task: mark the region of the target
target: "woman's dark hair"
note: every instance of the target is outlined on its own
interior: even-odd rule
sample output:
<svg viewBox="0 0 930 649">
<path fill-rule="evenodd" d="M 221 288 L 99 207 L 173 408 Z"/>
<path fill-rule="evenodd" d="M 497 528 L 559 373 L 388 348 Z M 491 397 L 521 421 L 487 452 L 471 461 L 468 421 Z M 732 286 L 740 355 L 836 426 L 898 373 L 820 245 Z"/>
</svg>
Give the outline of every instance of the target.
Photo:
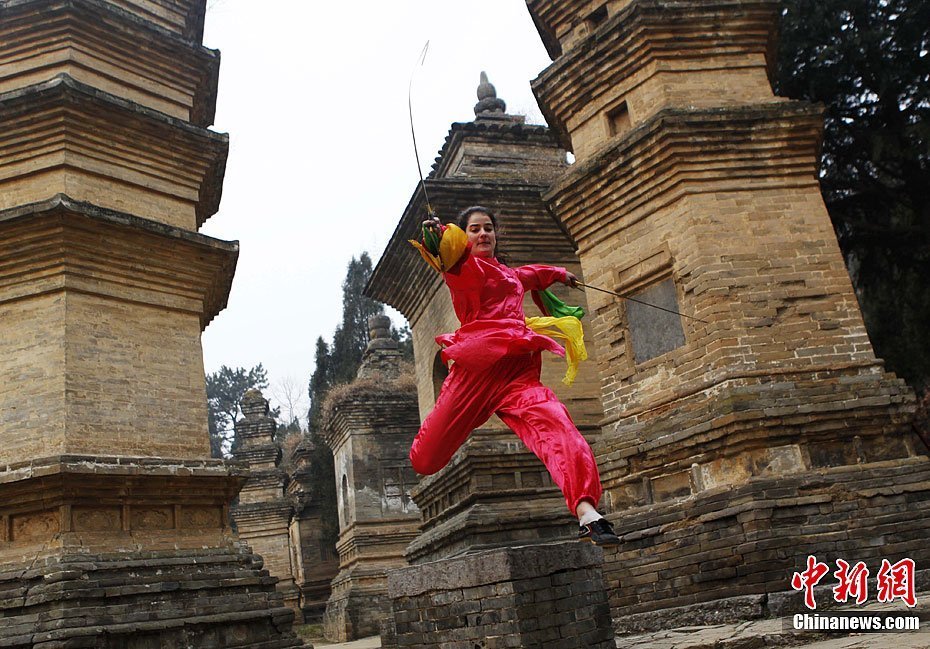
<svg viewBox="0 0 930 649">
<path fill-rule="evenodd" d="M 459 213 L 457 223 L 459 227 L 465 230 L 467 226 L 469 218 L 476 213 L 484 213 L 490 218 L 496 234 L 499 228 L 497 218 L 493 211 L 483 206 L 475 205 L 465 209 Z"/>
<path fill-rule="evenodd" d="M 494 228 L 496 237 L 495 258 L 502 264 L 507 265 L 505 257 L 500 253 L 501 247 L 500 227 L 497 217 L 493 211 L 486 207 L 478 205 L 474 205 L 465 209 L 458 214 L 457 225 L 463 230 L 467 230 L 468 221 L 473 214 L 478 213 L 486 214 L 490 219 Z"/>
</svg>

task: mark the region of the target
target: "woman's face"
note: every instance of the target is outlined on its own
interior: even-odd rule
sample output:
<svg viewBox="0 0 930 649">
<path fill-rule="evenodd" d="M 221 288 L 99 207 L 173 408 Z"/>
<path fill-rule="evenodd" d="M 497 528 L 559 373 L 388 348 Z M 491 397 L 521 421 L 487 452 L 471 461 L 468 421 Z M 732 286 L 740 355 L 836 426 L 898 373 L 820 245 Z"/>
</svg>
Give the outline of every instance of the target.
<svg viewBox="0 0 930 649">
<path fill-rule="evenodd" d="M 466 230 L 467 237 L 472 247 L 472 254 L 481 257 L 493 257 L 496 245 L 496 235 L 493 222 L 488 214 L 481 212 L 475 212 L 470 215 L 467 223 Z"/>
</svg>

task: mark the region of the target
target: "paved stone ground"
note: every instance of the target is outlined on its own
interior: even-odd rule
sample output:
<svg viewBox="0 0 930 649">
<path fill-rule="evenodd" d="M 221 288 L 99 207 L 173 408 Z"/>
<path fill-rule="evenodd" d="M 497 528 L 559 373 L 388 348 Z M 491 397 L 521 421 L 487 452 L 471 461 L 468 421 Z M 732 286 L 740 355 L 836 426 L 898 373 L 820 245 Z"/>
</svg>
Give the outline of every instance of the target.
<svg viewBox="0 0 930 649">
<path fill-rule="evenodd" d="M 782 619 L 766 619 L 735 624 L 683 627 L 664 631 L 617 637 L 617 649 L 765 649 L 773 647 L 803 647 L 807 649 L 883 649 L 891 647 L 895 649 L 930 649 L 930 628 L 920 632 L 877 634 L 856 634 L 843 636 L 784 630 Z M 331 644 L 322 639 L 311 640 L 315 649 L 377 649 L 381 647 L 380 637 L 376 636 L 346 643 Z M 900 606 L 893 608 L 889 606 L 869 606 L 858 609 L 864 612 L 881 611 L 901 611 Z M 927 615 L 930 611 L 919 604 L 919 608 L 912 611 Z"/>
<path fill-rule="evenodd" d="M 930 649 L 930 629 L 926 620 L 922 622 L 923 631 L 877 634 L 853 634 L 845 635 L 811 632 L 799 632 L 784 629 L 782 618 L 750 621 L 736 624 L 684 627 L 664 631 L 617 637 L 617 649 L 763 649 L 771 647 L 803 647 L 807 649 L 878 649 L 890 647 L 897 649 Z M 838 610 L 854 610 L 866 613 L 873 612 L 919 613 L 926 616 L 930 611 L 918 601 L 918 607 L 912 610 L 902 609 L 901 605 L 882 605 L 876 604 L 853 609 L 847 608 Z"/>
<path fill-rule="evenodd" d="M 846 636 L 833 636 L 825 634 L 784 632 L 781 620 L 766 620 L 735 625 L 719 625 L 704 627 L 685 627 L 668 631 L 617 638 L 617 649 L 762 649 L 770 647 L 803 647 L 807 649 L 857 649 L 893 647 L 897 649 L 930 649 L 930 632 L 881 634 L 861 634 Z"/>
<path fill-rule="evenodd" d="M 785 634 L 778 619 L 735 625 L 722 625 L 707 627 L 687 627 L 664 632 L 627 637 L 617 639 L 617 649 L 762 649 L 770 647 L 797 647 L 802 646 L 806 649 L 883 649 L 889 647 L 896 649 L 930 649 L 930 633 L 863 634 L 839 637 L 828 637 L 818 640 L 811 634 Z M 322 640 L 313 641 L 314 649 L 376 649 L 381 647 L 380 637 L 376 636 L 346 643 L 330 644 Z"/>
</svg>

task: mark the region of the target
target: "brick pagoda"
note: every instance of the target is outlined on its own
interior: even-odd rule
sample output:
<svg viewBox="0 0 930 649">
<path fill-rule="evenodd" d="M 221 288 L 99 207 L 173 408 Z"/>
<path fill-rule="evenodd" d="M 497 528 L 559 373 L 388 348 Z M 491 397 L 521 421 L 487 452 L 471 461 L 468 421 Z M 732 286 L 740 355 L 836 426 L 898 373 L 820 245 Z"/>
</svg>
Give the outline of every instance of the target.
<svg viewBox="0 0 930 649">
<path fill-rule="evenodd" d="M 246 478 L 242 467 L 211 459 L 200 332 L 225 305 L 238 254 L 237 244 L 205 237 L 196 231 L 218 208 L 228 146 L 227 136 L 207 130 L 214 112 L 219 54 L 200 45 L 206 0 L 5 0 L 0 3 L 0 369 L 0 643 L 5 647 L 292 647 L 302 645 L 290 630 L 293 613 L 284 606 L 260 560 L 228 528 L 228 505 Z"/>
<path fill-rule="evenodd" d="M 239 402 L 243 417 L 234 424 L 238 445 L 233 450 L 234 459 L 249 464 L 249 478 L 240 491 L 237 503 L 231 512 L 240 538 L 248 543 L 253 550 L 262 556 L 265 568 L 278 579 L 277 588 L 284 597 L 285 604 L 295 611 L 296 619 L 302 621 L 299 592 L 295 579 L 296 567 L 291 547 L 290 524 L 294 514 L 294 505 L 285 493 L 287 475 L 280 465 L 282 452 L 275 440 L 276 422 L 269 414 L 269 403 L 258 389 L 249 389 Z"/>
<path fill-rule="evenodd" d="M 415 397 L 412 387 L 403 375 L 402 356 L 397 343 L 390 336 L 390 319 L 386 316 L 373 316 L 368 319 L 369 341 L 355 381 L 329 395 L 324 409 L 321 435 L 334 454 L 340 532 L 337 544 L 340 572 L 333 578 L 324 616 L 324 632 L 327 639 L 342 642 L 379 634 L 388 609 L 386 571 L 406 565 L 403 551 L 416 534 L 419 511 L 409 495 L 416 479 L 406 454 L 417 428 Z"/>
<path fill-rule="evenodd" d="M 315 486 L 312 458 L 314 453 L 314 443 L 309 436 L 304 435 L 289 458 L 284 459 L 290 468 L 286 493 L 294 508 L 294 513 L 289 526 L 290 544 L 297 586 L 300 592 L 300 607 L 304 622 L 312 624 L 322 623 L 326 605 L 331 591 L 330 583 L 338 572 L 338 557 L 333 544 L 324 542 L 323 515 L 323 496 Z"/>
<path fill-rule="evenodd" d="M 925 449 L 908 431 L 914 396 L 873 353 L 818 184 L 821 108 L 773 96 L 768 74 L 779 4 L 776 0 L 594 0 L 527 0 L 528 7 L 553 62 L 532 84 L 544 115 L 577 160 L 544 196 L 576 243 L 589 283 L 683 312 L 682 317 L 590 292 L 606 429 L 596 449 L 622 547 L 605 555 L 614 619 L 624 627 L 650 626 L 658 609 L 674 609 L 677 622 L 702 619 L 701 611 L 733 611 L 735 616 L 777 613 L 792 575 L 812 553 L 822 560 L 866 561 L 874 573 L 881 559 L 913 558 L 926 566 L 930 467 Z"/>
</svg>

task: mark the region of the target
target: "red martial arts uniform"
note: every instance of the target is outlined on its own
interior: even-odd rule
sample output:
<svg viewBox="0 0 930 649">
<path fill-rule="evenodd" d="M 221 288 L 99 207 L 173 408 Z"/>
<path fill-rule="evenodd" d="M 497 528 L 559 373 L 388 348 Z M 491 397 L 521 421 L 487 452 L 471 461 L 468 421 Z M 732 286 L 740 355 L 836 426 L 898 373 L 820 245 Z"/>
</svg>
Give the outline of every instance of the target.
<svg viewBox="0 0 930 649">
<path fill-rule="evenodd" d="M 462 325 L 454 334 L 444 334 L 435 339 L 444 347 L 441 359 L 454 361 L 433 410 L 423 422 L 410 450 L 411 465 L 420 474 L 433 474 L 445 466 L 473 429 L 480 426 L 496 413 L 544 463 L 554 481 L 561 488 L 572 515 L 583 499 L 596 506 L 601 496 L 600 480 L 591 448 L 575 426 L 567 410 L 550 389 L 540 383 L 541 351 L 545 349 L 564 356 L 563 348 L 549 337 L 538 334 L 526 327 L 523 306 L 524 290 L 543 290 L 555 282 L 566 280 L 566 269 L 550 266 L 530 265 L 512 269 L 491 258 L 476 257 L 467 252 L 463 259 L 443 275 L 450 290 L 455 311 Z"/>
</svg>

